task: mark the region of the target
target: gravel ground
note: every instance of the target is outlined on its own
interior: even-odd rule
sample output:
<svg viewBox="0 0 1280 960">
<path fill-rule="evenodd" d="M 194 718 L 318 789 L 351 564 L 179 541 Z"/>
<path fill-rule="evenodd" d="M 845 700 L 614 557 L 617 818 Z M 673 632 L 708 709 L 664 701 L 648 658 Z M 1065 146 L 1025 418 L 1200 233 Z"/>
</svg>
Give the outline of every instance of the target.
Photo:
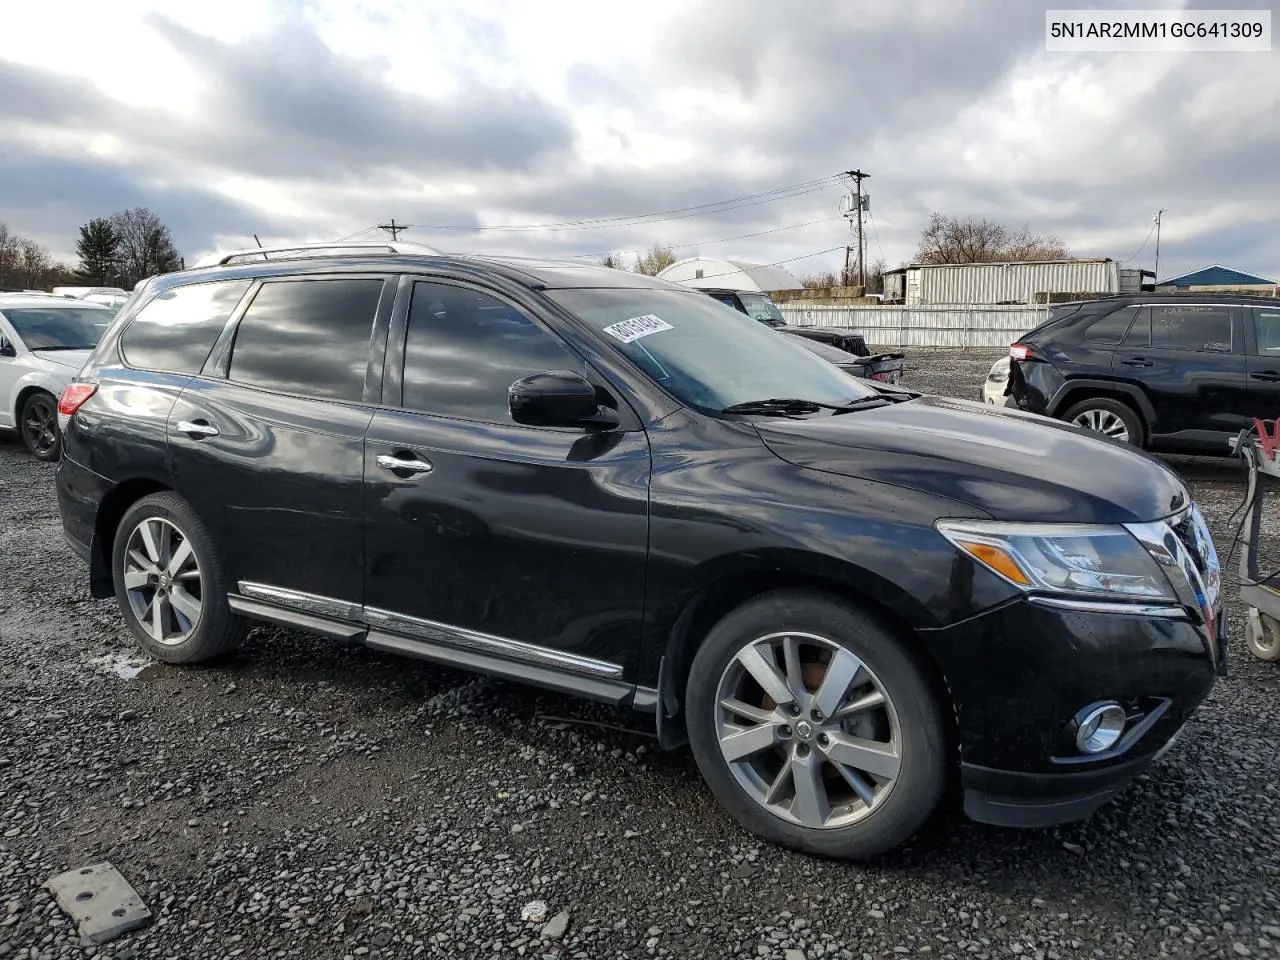
<svg viewBox="0 0 1280 960">
<path fill-rule="evenodd" d="M 84 570 L 63 545 L 53 493 L 53 468 L 0 441 L 0 958 L 91 956 L 40 884 L 65 870 L 108 858 L 133 884 L 156 915 L 152 926 L 98 949 L 97 956 L 121 958 L 304 957 L 713 957 L 840 958 L 1275 956 L 1280 947 L 1280 668 L 1253 661 L 1237 644 L 1232 668 L 1163 763 L 1089 821 L 1056 830 L 1002 832 L 944 812 L 910 845 L 869 866 L 819 861 L 764 845 L 734 826 L 703 787 L 688 751 L 660 754 L 636 717 L 512 684 L 457 673 L 275 628 L 259 628 L 234 658 L 217 666 L 181 669 L 141 664 L 111 602 L 87 598 Z M 914 352 L 910 355 L 910 382 L 928 390 L 972 399 L 996 353 Z M 1223 553 L 1242 486 L 1233 463 L 1187 458 L 1176 464 L 1193 483 Z M 522 909 L 533 900 L 546 903 L 539 920 L 522 920 Z"/>
</svg>

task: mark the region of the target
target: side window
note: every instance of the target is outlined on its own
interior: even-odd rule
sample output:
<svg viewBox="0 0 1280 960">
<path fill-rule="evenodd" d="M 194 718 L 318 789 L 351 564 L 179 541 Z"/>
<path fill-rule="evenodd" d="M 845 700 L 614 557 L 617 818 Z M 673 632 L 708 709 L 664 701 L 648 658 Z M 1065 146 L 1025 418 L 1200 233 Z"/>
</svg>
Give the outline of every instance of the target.
<svg viewBox="0 0 1280 960">
<path fill-rule="evenodd" d="M 419 282 L 414 285 L 408 320 L 403 383 L 403 406 L 413 410 L 457 419 L 509 423 L 508 388 L 514 382 L 532 374 L 552 370 L 585 371 L 584 364 L 554 337 L 513 308 L 484 293 L 444 283 Z"/>
<path fill-rule="evenodd" d="M 1152 306 L 1151 346 L 1171 349 L 1206 352 L 1232 352 L 1233 347 L 1231 307 L 1227 306 L 1201 305 L 1159 304 Z"/>
<path fill-rule="evenodd" d="M 1090 323 L 1085 332 L 1085 340 L 1101 344 L 1118 344 L 1123 341 L 1130 326 L 1142 308 L 1130 306 L 1117 310 Z"/>
<path fill-rule="evenodd" d="M 1266 357 L 1280 357 L 1280 307 L 1275 308 L 1265 307 L 1254 307 L 1253 311 L 1258 355 Z"/>
<path fill-rule="evenodd" d="M 1146 306 L 1135 308 L 1137 315 L 1123 341 L 1124 347 L 1135 348 L 1145 348 L 1151 346 L 1151 308 Z"/>
<path fill-rule="evenodd" d="M 356 401 L 362 400 L 372 326 L 383 285 L 381 279 L 308 279 L 265 282 L 242 317 L 236 332 L 228 374 L 230 380 L 287 393 L 325 399 Z"/>
<path fill-rule="evenodd" d="M 232 311 L 252 283 L 244 280 L 183 285 L 166 290 L 146 304 L 128 324 L 121 337 L 120 347 L 125 363 L 135 368 L 196 375 L 200 371 Z"/>
</svg>

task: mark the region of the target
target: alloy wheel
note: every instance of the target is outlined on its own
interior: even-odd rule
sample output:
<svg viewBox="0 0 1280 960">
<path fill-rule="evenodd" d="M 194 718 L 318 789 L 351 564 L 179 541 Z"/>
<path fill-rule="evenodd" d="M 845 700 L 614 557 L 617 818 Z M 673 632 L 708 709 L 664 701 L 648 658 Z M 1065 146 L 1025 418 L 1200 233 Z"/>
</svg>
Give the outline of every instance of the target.
<svg viewBox="0 0 1280 960">
<path fill-rule="evenodd" d="M 174 646 L 186 641 L 200 624 L 204 605 L 201 570 L 190 540 L 169 519 L 149 517 L 139 523 L 130 536 L 125 553 L 123 576 L 130 608 L 142 628 L 159 644 Z"/>
<path fill-rule="evenodd" d="M 48 399 L 42 396 L 36 396 L 25 405 L 22 426 L 24 440 L 32 451 L 39 457 L 47 456 L 55 449 L 58 442 L 58 430 L 55 405 Z"/>
<path fill-rule="evenodd" d="M 1129 432 L 1123 420 L 1116 414 L 1108 410 L 1097 409 L 1083 410 L 1072 420 L 1073 424 L 1123 442 L 1129 442 Z"/>
<path fill-rule="evenodd" d="M 738 784 L 756 802 L 778 818 L 807 828 L 834 829 L 856 823 L 880 807 L 893 789 L 902 766 L 900 730 L 895 708 L 881 680 L 856 656 L 841 645 L 818 635 L 791 632 L 767 635 L 744 646 L 726 666 L 717 688 L 715 728 L 721 753 Z"/>
</svg>

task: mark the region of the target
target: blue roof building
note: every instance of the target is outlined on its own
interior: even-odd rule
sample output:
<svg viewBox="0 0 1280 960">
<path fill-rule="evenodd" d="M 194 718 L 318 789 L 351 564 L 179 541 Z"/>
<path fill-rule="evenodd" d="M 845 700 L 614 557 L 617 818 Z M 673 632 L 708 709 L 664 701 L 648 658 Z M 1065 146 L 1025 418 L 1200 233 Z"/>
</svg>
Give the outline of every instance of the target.
<svg viewBox="0 0 1280 960">
<path fill-rule="evenodd" d="M 1276 280 L 1244 272 L 1220 265 L 1212 265 L 1187 274 L 1157 282 L 1156 290 L 1168 289 L 1172 291 L 1191 289 L 1201 289 L 1205 292 L 1211 292 L 1211 288 L 1227 288 L 1233 290 L 1248 288 L 1267 288 L 1273 292 L 1277 286 Z"/>
</svg>

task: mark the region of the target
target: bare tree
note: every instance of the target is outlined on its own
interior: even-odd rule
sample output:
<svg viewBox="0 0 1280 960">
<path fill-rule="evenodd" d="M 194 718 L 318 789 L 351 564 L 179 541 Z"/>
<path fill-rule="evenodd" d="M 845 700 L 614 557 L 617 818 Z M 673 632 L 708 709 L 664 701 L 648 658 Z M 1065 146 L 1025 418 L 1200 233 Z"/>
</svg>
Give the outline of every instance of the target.
<svg viewBox="0 0 1280 960">
<path fill-rule="evenodd" d="M 610 253 L 601 259 L 600 264 L 602 266 L 614 269 L 625 269 L 621 256 Z"/>
<path fill-rule="evenodd" d="M 878 257 L 868 266 L 864 294 L 882 294 L 884 290 L 884 274 L 887 268 L 887 263 L 883 257 Z"/>
<path fill-rule="evenodd" d="M 673 248 L 669 245 L 654 243 L 646 254 L 637 256 L 633 268 L 634 272 L 654 276 L 677 261 Z"/>
<path fill-rule="evenodd" d="M 156 214 L 143 206 L 114 213 L 110 219 L 111 227 L 119 238 L 118 252 L 120 273 L 126 287 L 130 288 L 140 280 L 146 277 L 179 269 L 180 261 L 169 231 Z"/>
<path fill-rule="evenodd" d="M 6 223 L 0 223 L 0 285 L 14 285 L 13 272 L 16 268 L 20 253 L 21 238 L 12 233 Z"/>
<path fill-rule="evenodd" d="M 823 289 L 838 286 L 840 282 L 835 273 L 829 271 L 817 273 L 807 274 L 798 278 L 803 289 Z"/>
<path fill-rule="evenodd" d="M 982 263 L 1028 260 L 1067 259 L 1070 255 L 1061 239 L 1055 236 L 1033 234 L 1027 225 L 1015 231 L 983 218 L 953 218 L 934 211 L 930 216 L 928 226 L 922 231 L 915 258 L 917 262 L 932 264 Z"/>
<path fill-rule="evenodd" d="M 9 286 L 24 289 L 48 289 L 60 283 L 70 275 L 70 271 L 63 265 L 54 261 L 48 249 L 36 241 L 22 237 L 11 231 L 6 224 L 0 223 L 0 286 Z"/>
</svg>

